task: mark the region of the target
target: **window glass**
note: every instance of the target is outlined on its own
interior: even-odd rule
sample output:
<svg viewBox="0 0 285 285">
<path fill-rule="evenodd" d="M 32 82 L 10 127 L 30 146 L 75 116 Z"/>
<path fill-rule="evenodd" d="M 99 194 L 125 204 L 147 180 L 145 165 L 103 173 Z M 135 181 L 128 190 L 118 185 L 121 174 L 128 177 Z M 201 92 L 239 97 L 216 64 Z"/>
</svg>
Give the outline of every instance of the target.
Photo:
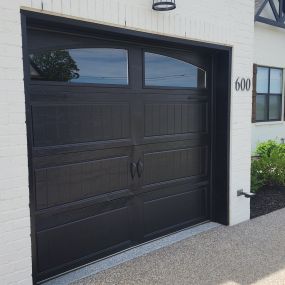
<svg viewBox="0 0 285 285">
<path fill-rule="evenodd" d="M 280 69 L 271 69 L 270 72 L 270 93 L 281 94 L 282 92 L 282 70 Z"/>
<path fill-rule="evenodd" d="M 273 2 L 277 11 L 278 12 L 279 12 L 280 2 L 279 4 L 280 0 L 273 0 Z"/>
<path fill-rule="evenodd" d="M 283 69 L 264 67 L 257 67 L 256 90 L 257 88 L 256 107 L 256 121 L 262 121 L 281 120 L 282 101 Z"/>
<path fill-rule="evenodd" d="M 260 12 L 260 16 L 271 20 L 276 21 L 276 19 L 274 15 L 273 11 L 269 2 L 265 5 L 265 6 L 261 13 Z"/>
<path fill-rule="evenodd" d="M 128 57 L 127 50 L 106 48 L 83 48 L 81 49 L 75 49 L 53 50 L 37 53 L 30 55 L 30 73 L 31 79 L 37 80 L 56 81 L 84 83 L 109 84 L 128 85 Z"/>
<path fill-rule="evenodd" d="M 281 96 L 279 95 L 270 95 L 269 98 L 269 120 L 280 120 L 281 118 L 281 107 L 280 109 L 281 103 Z"/>
<path fill-rule="evenodd" d="M 145 52 L 145 85 L 148 86 L 176 87 L 197 88 L 206 88 L 206 72 L 198 67 L 186 62 L 177 59 L 162 55 Z"/>
<path fill-rule="evenodd" d="M 258 95 L 256 98 L 256 120 L 259 121 L 263 121 L 267 120 L 266 101 L 266 95 Z"/>
<path fill-rule="evenodd" d="M 257 93 L 268 93 L 269 75 L 269 68 L 262 67 L 258 67 L 257 70 L 257 85 L 256 87 Z"/>
</svg>

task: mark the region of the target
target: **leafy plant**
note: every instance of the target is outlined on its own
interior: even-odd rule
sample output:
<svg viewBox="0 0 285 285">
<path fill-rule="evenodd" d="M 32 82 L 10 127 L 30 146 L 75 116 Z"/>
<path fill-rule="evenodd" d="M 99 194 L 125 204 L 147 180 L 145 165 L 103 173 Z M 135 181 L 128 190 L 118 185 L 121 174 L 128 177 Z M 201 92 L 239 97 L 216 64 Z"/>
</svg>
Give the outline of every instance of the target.
<svg viewBox="0 0 285 285">
<path fill-rule="evenodd" d="M 264 179 L 262 174 L 263 172 L 263 170 L 260 164 L 257 160 L 256 160 L 252 162 L 251 169 L 251 192 L 257 192 L 263 185 L 264 187 Z"/>
<path fill-rule="evenodd" d="M 254 192 L 258 191 L 261 187 L 266 185 L 271 186 L 285 186 L 285 144 L 279 144 L 274 141 L 268 141 L 258 145 L 256 153 L 259 157 L 258 159 L 252 161 L 251 172 L 251 191 Z"/>
<path fill-rule="evenodd" d="M 256 155 L 261 156 L 259 157 L 269 156 L 274 148 L 275 150 L 278 146 L 278 144 L 277 142 L 272 140 L 268 140 L 268 141 L 260 143 L 257 147 L 256 151 Z"/>
</svg>

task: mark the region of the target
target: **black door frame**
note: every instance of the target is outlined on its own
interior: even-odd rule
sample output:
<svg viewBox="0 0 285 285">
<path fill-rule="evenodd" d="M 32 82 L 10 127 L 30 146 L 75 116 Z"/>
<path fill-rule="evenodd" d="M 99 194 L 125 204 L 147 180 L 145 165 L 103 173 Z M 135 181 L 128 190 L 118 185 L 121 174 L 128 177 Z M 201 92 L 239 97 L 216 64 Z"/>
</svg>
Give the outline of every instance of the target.
<svg viewBox="0 0 285 285">
<path fill-rule="evenodd" d="M 229 196 L 230 130 L 231 83 L 231 76 L 232 48 L 220 45 L 200 42 L 179 38 L 165 36 L 110 26 L 57 16 L 25 10 L 21 10 L 22 41 L 23 51 L 24 78 L 26 113 L 27 136 L 28 150 L 29 183 L 30 195 L 31 229 L 32 252 L 33 282 L 37 283 L 37 256 L 35 222 L 33 214 L 35 208 L 33 196 L 34 194 L 34 187 L 32 161 L 32 136 L 30 102 L 28 88 L 29 68 L 27 44 L 27 29 L 29 25 L 55 29 L 68 30 L 72 30 L 80 33 L 80 31 L 119 40 L 123 39 L 127 41 L 147 43 L 153 45 L 163 44 L 174 49 L 178 47 L 186 50 L 190 48 L 198 51 L 202 50 L 212 55 L 212 95 L 213 101 L 211 105 L 211 114 L 212 146 L 211 144 L 213 165 L 211 171 L 211 178 L 213 176 L 211 196 L 211 212 L 212 220 L 225 225 L 229 225 Z"/>
</svg>

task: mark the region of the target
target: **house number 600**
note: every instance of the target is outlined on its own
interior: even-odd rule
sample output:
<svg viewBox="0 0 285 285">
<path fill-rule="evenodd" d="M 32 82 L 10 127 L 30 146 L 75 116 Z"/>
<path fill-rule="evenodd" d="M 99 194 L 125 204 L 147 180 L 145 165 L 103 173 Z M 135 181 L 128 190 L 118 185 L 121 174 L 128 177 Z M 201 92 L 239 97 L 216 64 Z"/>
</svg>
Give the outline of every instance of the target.
<svg viewBox="0 0 285 285">
<path fill-rule="evenodd" d="M 235 87 L 236 91 L 249 91 L 251 87 L 251 79 L 247 78 L 241 78 L 239 76 L 235 82 Z"/>
</svg>

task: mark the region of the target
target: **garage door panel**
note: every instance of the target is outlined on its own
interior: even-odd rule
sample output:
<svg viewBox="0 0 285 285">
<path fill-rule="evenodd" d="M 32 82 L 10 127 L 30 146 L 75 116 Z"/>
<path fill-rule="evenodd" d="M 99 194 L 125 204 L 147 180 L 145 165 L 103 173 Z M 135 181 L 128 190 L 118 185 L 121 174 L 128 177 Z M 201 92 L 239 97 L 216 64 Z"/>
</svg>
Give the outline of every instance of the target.
<svg viewBox="0 0 285 285">
<path fill-rule="evenodd" d="M 164 102 L 150 102 L 146 103 L 144 107 L 145 116 L 144 125 L 144 137 L 184 134 L 195 133 L 207 133 L 207 102 L 187 102 L 181 103 L 165 102 L 168 100 L 164 100 Z"/>
<path fill-rule="evenodd" d="M 37 105 L 32 106 L 34 146 L 39 147 L 51 146 L 102 141 L 125 139 L 130 137 L 130 105 L 127 103 L 120 103 L 116 104 L 81 104 L 37 106 Z"/>
<path fill-rule="evenodd" d="M 65 165 L 35 170 L 36 200 L 37 209 L 41 209 L 76 201 L 120 190 L 127 189 L 129 186 L 129 156 L 122 156 L 120 157 L 115 157 L 72 164 Z"/>
<path fill-rule="evenodd" d="M 39 155 L 33 157 L 33 162 L 35 169 L 46 168 L 60 166 L 85 162 L 91 161 L 102 160 L 109 158 L 114 158 L 118 157 L 131 156 L 132 151 L 132 147 L 128 146 L 110 148 L 106 147 L 102 149 L 97 148 L 93 146 L 92 148 L 82 151 L 74 151 L 71 147 L 71 150 L 66 152 L 52 154 L 50 153 L 47 155 Z"/>
<path fill-rule="evenodd" d="M 54 270 L 77 261 L 82 258 L 87 259 L 103 253 L 115 248 L 125 246 L 130 243 L 129 216 L 127 207 L 123 207 L 118 209 L 71 223 L 61 226 L 42 231 L 37 234 L 38 252 L 38 262 L 39 272 L 50 270 Z"/>
<path fill-rule="evenodd" d="M 38 232 L 53 228 L 81 220 L 115 210 L 119 208 L 123 208 L 130 204 L 132 199 L 133 195 L 129 190 L 114 191 L 111 195 L 103 195 L 82 200 L 76 202 L 70 203 L 64 205 L 41 210 L 37 211 L 35 220 Z"/>
<path fill-rule="evenodd" d="M 30 141 L 31 209 L 36 258 L 35 267 L 36 282 L 145 241 L 206 220 L 209 216 L 211 180 L 210 162 L 211 144 L 210 116 L 211 64 L 208 56 L 202 52 L 164 47 L 159 48 L 159 42 L 152 48 L 150 42 L 144 46 L 142 42 L 121 41 L 110 36 L 79 33 L 75 31 L 56 33 L 42 29 L 30 30 L 28 56 L 30 74 L 26 75 L 28 113 L 31 133 Z M 61 61 L 61 56 L 69 61 Z"/>
<path fill-rule="evenodd" d="M 144 223 L 144 234 L 145 238 L 150 238 L 176 228 L 188 226 L 204 220 L 207 218 L 206 203 L 206 196 L 207 188 L 203 187 L 186 191 L 186 192 L 175 194 L 173 193 L 179 192 L 179 187 L 173 187 L 171 190 L 173 195 L 166 196 L 163 190 L 160 191 L 160 195 L 150 192 L 145 195 L 143 207 Z"/>
<path fill-rule="evenodd" d="M 184 179 L 186 178 L 200 176 L 207 176 L 207 147 L 196 146 L 196 147 L 185 148 L 181 149 L 175 149 L 164 151 L 160 151 L 148 153 L 144 153 L 143 160 L 144 166 L 143 181 L 143 185 L 146 185 L 174 180 Z"/>
<path fill-rule="evenodd" d="M 144 185 L 138 190 L 136 190 L 136 193 L 142 193 L 153 192 L 157 190 L 165 189 L 165 190 L 171 187 L 177 186 L 188 185 L 188 188 L 196 187 L 198 185 L 208 185 L 209 183 L 208 177 L 202 176 L 193 176 L 195 177 L 190 177 L 182 178 L 174 180 L 168 180 L 166 181 L 153 184 Z M 167 191 L 165 191 L 166 196 L 167 195 Z"/>
<path fill-rule="evenodd" d="M 30 99 L 33 104 L 38 103 L 48 103 L 52 104 L 61 103 L 83 103 L 81 102 L 90 103 L 99 103 L 118 102 L 116 103 L 124 102 L 128 102 L 130 98 L 134 96 L 134 90 L 128 87 L 117 87 L 107 86 L 109 87 L 96 86 L 93 84 L 88 84 L 76 83 L 76 84 L 57 82 L 49 82 L 35 81 L 30 86 Z"/>
</svg>

